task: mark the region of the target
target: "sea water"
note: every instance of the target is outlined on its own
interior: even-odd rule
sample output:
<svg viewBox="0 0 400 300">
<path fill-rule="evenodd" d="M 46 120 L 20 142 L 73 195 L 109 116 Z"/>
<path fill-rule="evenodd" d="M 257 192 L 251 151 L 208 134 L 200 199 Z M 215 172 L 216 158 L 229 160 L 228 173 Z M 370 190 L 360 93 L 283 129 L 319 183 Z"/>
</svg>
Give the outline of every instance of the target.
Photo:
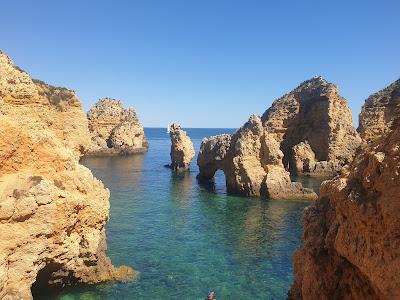
<svg viewBox="0 0 400 300">
<path fill-rule="evenodd" d="M 170 140 L 165 128 L 146 128 L 145 132 L 150 146 L 148 153 L 122 157 L 86 158 L 81 161 L 110 189 L 110 220 L 106 227 L 108 254 L 114 265 L 129 265 L 140 273 L 138 278 L 130 282 L 112 282 L 66 288 L 54 294 L 43 291 L 34 299 L 205 299 L 209 290 L 215 290 L 217 300 L 228 299 L 285 299 L 293 279 L 292 254 L 301 244 L 303 209 L 311 202 L 303 201 L 283 201 L 227 195 L 224 175 L 221 171 L 216 174 L 214 184 L 200 185 L 195 178 L 198 173 L 195 157 L 188 173 L 176 174 L 163 166 L 170 162 Z M 224 133 L 232 133 L 234 129 L 187 129 L 197 152 L 204 137 Z M 321 180 L 303 179 L 303 184 L 318 188 Z"/>
</svg>

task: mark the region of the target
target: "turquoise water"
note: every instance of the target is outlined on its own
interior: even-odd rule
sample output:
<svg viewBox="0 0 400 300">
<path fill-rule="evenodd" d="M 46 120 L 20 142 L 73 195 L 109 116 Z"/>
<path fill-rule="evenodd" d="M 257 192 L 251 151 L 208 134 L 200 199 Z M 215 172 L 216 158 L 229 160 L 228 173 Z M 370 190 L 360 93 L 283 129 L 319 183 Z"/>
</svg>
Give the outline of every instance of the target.
<svg viewBox="0 0 400 300">
<path fill-rule="evenodd" d="M 109 255 L 115 265 L 130 265 L 141 274 L 134 282 L 122 283 L 113 282 L 88 286 L 83 286 L 64 289 L 60 294 L 35 297 L 40 299 L 204 299 L 209 289 L 215 290 L 217 299 L 284 299 L 293 279 L 291 256 L 293 251 L 299 247 L 302 228 L 303 209 L 310 203 L 305 201 L 271 201 L 267 199 L 247 198 L 227 195 L 223 172 L 216 173 L 215 185 L 200 186 L 195 179 L 198 172 L 194 159 L 190 172 L 179 176 L 163 166 L 169 163 L 169 138 L 164 129 L 147 128 L 146 133 L 150 146 L 148 153 L 126 157 L 87 158 L 82 161 L 111 191 L 110 220 L 106 227 Z M 198 151 L 202 137 L 223 133 L 231 133 L 233 129 L 187 129 Z M 307 185 L 318 186 L 320 181 L 306 180 Z"/>
</svg>

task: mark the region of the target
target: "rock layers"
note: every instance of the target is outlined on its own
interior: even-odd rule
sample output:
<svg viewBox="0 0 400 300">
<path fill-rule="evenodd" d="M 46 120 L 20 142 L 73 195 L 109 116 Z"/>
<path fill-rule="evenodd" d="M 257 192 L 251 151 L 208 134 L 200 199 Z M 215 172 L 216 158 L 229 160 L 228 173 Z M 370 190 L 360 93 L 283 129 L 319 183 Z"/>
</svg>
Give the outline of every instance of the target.
<svg viewBox="0 0 400 300">
<path fill-rule="evenodd" d="M 351 161 L 357 148 L 361 141 L 352 124 L 352 115 L 345 99 L 339 95 L 337 87 L 320 77 L 316 77 L 304 82 L 291 92 L 276 100 L 268 110 L 262 116 L 263 125 L 278 142 L 284 154 L 283 161 L 285 166 L 289 164 L 291 172 L 295 174 L 330 175 L 337 173 L 345 165 Z M 315 157 L 314 162 L 308 160 Z M 305 157 L 299 157 L 302 153 Z"/>
<path fill-rule="evenodd" d="M 359 126 L 358 131 L 363 140 L 367 142 L 373 142 L 389 132 L 393 122 L 396 116 L 394 108 L 400 103 L 400 79 L 384 89 L 370 96 L 365 102 L 359 116 Z"/>
<path fill-rule="evenodd" d="M 92 136 L 93 145 L 87 155 L 113 155 L 138 153 L 147 151 L 148 145 L 143 128 L 138 119 L 134 108 L 125 109 L 121 101 L 109 98 L 105 98 L 96 103 L 90 110 L 87 115 L 89 125 L 89 129 Z"/>
<path fill-rule="evenodd" d="M 123 279 L 133 272 L 128 267 L 114 268 L 105 254 L 105 225 L 108 219 L 109 203 L 109 193 L 87 168 L 79 164 L 79 159 L 88 147 L 90 140 L 87 122 L 80 103 L 73 91 L 48 85 L 40 81 L 33 81 L 28 74 L 15 66 L 9 57 L 0 51 L 0 252 L 0 299 L 31 299 L 31 285 L 38 286 L 50 283 L 61 286 L 81 282 L 91 283 L 113 279 Z"/>
<path fill-rule="evenodd" d="M 270 133 L 264 130 L 261 120 L 258 116 L 252 115 L 248 121 L 241 128 L 231 135 L 224 135 L 214 136 L 203 140 L 200 149 L 197 162 L 200 170 L 199 177 L 200 180 L 211 180 L 217 170 L 223 170 L 226 178 L 226 183 L 228 192 L 251 196 L 263 195 L 275 199 L 315 199 L 316 195 L 313 191 L 302 187 L 300 183 L 291 183 L 289 173 L 285 170 L 282 163 L 283 154 L 279 148 L 279 145 Z"/>
<path fill-rule="evenodd" d="M 289 293 L 289 299 L 400 299 L 400 171 L 400 116 L 399 87 L 398 81 L 386 89 L 368 98 L 362 112 L 360 133 L 369 142 L 360 149 L 349 167 L 338 177 L 333 180 L 327 181 L 322 185 L 320 198 L 305 210 L 303 247 L 294 254 L 295 281 Z"/>
<path fill-rule="evenodd" d="M 171 152 L 170 150 L 171 163 L 170 167 L 176 171 L 181 171 L 188 170 L 190 165 L 191 161 L 195 155 L 194 146 L 190 139 L 187 135 L 185 131 L 182 130 L 179 124 L 174 123 L 170 126 L 169 130 L 169 134 L 171 139 Z"/>
</svg>

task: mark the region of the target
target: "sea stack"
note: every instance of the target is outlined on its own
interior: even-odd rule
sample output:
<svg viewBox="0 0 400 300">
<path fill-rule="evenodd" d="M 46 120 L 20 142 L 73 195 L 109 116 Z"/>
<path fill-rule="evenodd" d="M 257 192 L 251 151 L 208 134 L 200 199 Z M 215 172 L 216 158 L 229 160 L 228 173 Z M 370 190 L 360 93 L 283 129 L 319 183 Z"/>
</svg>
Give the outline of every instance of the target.
<svg viewBox="0 0 400 300">
<path fill-rule="evenodd" d="M 283 163 L 290 168 L 290 172 L 295 175 L 300 175 L 329 176 L 337 174 L 347 164 L 352 161 L 354 154 L 362 141 L 353 126 L 352 115 L 345 98 L 339 95 L 337 86 L 320 77 L 315 77 L 302 83 L 291 92 L 274 101 L 272 105 L 262 116 L 263 125 L 266 129 L 280 145 L 280 148 L 284 154 Z"/>
<path fill-rule="evenodd" d="M 146 152 L 148 149 L 148 145 L 143 128 L 139 121 L 135 110 L 132 108 L 125 109 L 121 101 L 109 98 L 104 98 L 94 105 L 87 114 L 89 126 L 89 130 L 91 134 L 93 143 L 91 148 L 87 155 L 92 156 L 122 155 Z"/>
<path fill-rule="evenodd" d="M 170 150 L 171 163 L 170 167 L 175 171 L 184 171 L 189 169 L 191 161 L 195 155 L 195 152 L 193 144 L 190 139 L 186 132 L 182 130 L 180 125 L 174 122 L 169 128 L 169 133 L 171 140 L 171 152 Z"/>
<path fill-rule="evenodd" d="M 318 197 L 311 189 L 303 188 L 300 183 L 291 182 L 289 172 L 286 171 L 282 163 L 283 153 L 279 148 L 279 144 L 272 135 L 265 130 L 259 117 L 253 114 L 246 123 L 232 135 L 225 134 L 208 138 L 203 140 L 200 149 L 197 162 L 200 170 L 199 177 L 200 180 L 209 180 L 213 178 L 216 171 L 220 169 L 224 172 L 226 178 L 227 192 L 249 196 L 266 196 L 272 199 L 301 199 L 314 200 Z"/>
<path fill-rule="evenodd" d="M 46 286 L 50 284 L 61 286 L 82 282 L 91 283 L 116 279 L 124 279 L 134 272 L 128 267 L 114 268 L 105 253 L 106 246 L 104 225 L 108 222 L 109 205 L 109 192 L 100 181 L 93 177 L 91 171 L 79 163 L 79 159 L 89 146 L 90 140 L 87 121 L 79 100 L 72 90 L 48 85 L 41 81 L 33 80 L 27 73 L 16 67 L 10 58 L 0 51 L 0 251 L 0 299 L 32 299 L 31 288 Z"/>
<path fill-rule="evenodd" d="M 400 198 L 400 87 L 398 81 L 368 98 L 362 109 L 359 132 L 368 142 L 361 147 L 348 169 L 344 170 L 341 175 L 333 180 L 322 183 L 320 198 L 305 210 L 303 247 L 296 251 L 294 255 L 295 280 L 289 294 L 289 299 L 400 299 Z"/>
</svg>

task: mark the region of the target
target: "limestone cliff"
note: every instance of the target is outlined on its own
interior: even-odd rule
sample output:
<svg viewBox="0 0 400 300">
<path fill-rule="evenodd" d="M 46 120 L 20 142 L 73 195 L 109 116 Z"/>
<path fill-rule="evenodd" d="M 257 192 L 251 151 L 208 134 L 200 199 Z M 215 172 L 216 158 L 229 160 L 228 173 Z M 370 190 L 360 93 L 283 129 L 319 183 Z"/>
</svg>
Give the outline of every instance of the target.
<svg viewBox="0 0 400 300">
<path fill-rule="evenodd" d="M 285 165 L 290 165 L 290 171 L 295 174 L 304 173 L 312 175 L 329 175 L 334 174 L 351 161 L 357 148 L 361 141 L 353 126 L 351 112 L 345 99 L 339 95 L 337 87 L 319 76 L 304 82 L 291 92 L 276 100 L 268 110 L 262 115 L 262 120 L 265 127 L 279 143 L 284 155 L 283 161 Z M 296 153 L 294 147 L 299 144 L 304 142 L 308 143 L 315 156 L 315 163 L 312 168 L 302 171 L 295 166 L 299 158 L 297 152 L 297 158 L 293 157 Z"/>
<path fill-rule="evenodd" d="M 109 203 L 109 193 L 87 168 L 79 164 L 79 158 L 88 147 L 90 140 L 87 122 L 80 103 L 73 91 L 48 85 L 40 81 L 32 80 L 28 74 L 15 66 L 9 57 L 0 51 L 0 252 L 0 299 L 31 299 L 31 286 L 51 283 L 60 286 L 82 282 L 90 283 L 113 279 L 121 279 L 133 273 L 128 267 L 114 268 L 105 254 L 105 225 L 108 219 Z"/>
<path fill-rule="evenodd" d="M 370 130 L 366 127 L 362 134 L 368 138 L 379 132 L 380 136 L 361 148 L 351 164 L 338 178 L 323 183 L 320 198 L 305 210 L 304 233 L 303 237 L 304 245 L 294 255 L 295 280 L 289 294 L 289 299 L 400 299 L 400 183 L 400 111 L 399 94 L 395 92 L 391 85 L 384 101 L 391 110 L 392 117 L 385 120 L 384 130 Z M 379 102 L 377 110 L 370 106 L 364 112 L 382 112 Z M 369 117 L 378 119 L 378 123 L 383 121 L 381 113 L 373 114 Z M 376 99 L 377 93 L 368 99 Z M 364 124 L 373 123 L 372 118 Z"/>
<path fill-rule="evenodd" d="M 315 199 L 316 195 L 313 191 L 302 187 L 300 183 L 292 183 L 290 179 L 289 172 L 285 171 L 282 162 L 283 154 L 279 148 L 279 144 L 275 140 L 269 133 L 264 130 L 261 120 L 258 116 L 252 115 L 248 121 L 241 128 L 231 135 L 221 135 L 208 138 L 203 140 L 200 149 L 197 162 L 200 170 L 199 177 L 200 180 L 211 180 L 218 169 L 223 170 L 226 178 L 226 183 L 228 192 L 251 196 L 263 195 L 275 199 Z"/>
<path fill-rule="evenodd" d="M 193 144 L 190 139 L 187 135 L 185 131 L 182 130 L 180 124 L 173 123 L 169 129 L 169 133 L 171 140 L 171 152 L 170 150 L 171 163 L 170 167 L 176 171 L 181 171 L 188 170 L 190 166 L 191 161 L 195 155 L 195 152 Z"/>
<path fill-rule="evenodd" d="M 365 102 L 359 116 L 359 126 L 357 130 L 360 134 L 361 138 L 367 142 L 373 142 L 383 135 L 387 134 L 390 130 L 390 128 L 396 116 L 394 107 L 400 102 L 400 79 L 399 79 L 384 89 L 370 96 Z"/>
<path fill-rule="evenodd" d="M 90 130 L 92 137 L 93 145 L 87 155 L 114 155 L 136 153 L 144 152 L 148 150 L 148 145 L 143 128 L 138 119 L 134 108 L 125 109 L 121 101 L 108 98 L 104 98 L 94 105 L 90 110 L 87 115 Z"/>
</svg>

